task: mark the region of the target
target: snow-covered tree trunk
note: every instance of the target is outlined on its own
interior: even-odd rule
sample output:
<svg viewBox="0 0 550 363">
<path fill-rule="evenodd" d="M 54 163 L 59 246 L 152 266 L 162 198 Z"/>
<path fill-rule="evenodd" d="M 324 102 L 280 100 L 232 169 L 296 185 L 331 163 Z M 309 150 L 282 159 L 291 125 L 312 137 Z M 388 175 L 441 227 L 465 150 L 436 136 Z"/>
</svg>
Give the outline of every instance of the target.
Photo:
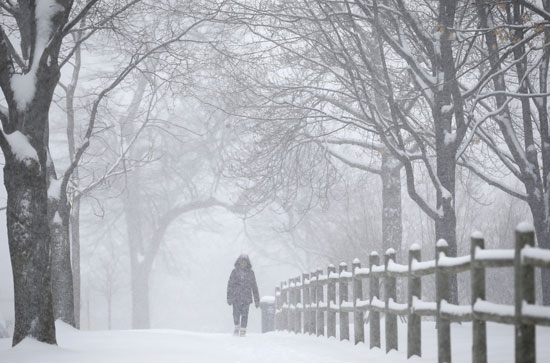
<svg viewBox="0 0 550 363">
<path fill-rule="evenodd" d="M 448 148 L 444 147 L 437 151 L 437 174 L 443 188 L 437 191 L 437 204 L 440 217 L 435 219 L 435 234 L 437 242 L 442 239 L 446 241 L 448 245 L 448 254 L 453 257 L 457 257 L 457 247 L 456 228 L 457 224 L 455 207 L 454 203 L 455 195 L 455 185 L 456 181 L 455 174 L 456 167 L 455 158 L 455 153 L 450 154 Z M 449 288 L 450 290 L 449 299 L 451 303 L 458 304 L 458 280 L 456 274 L 449 274 Z"/>
<path fill-rule="evenodd" d="M 382 182 L 382 201 L 383 205 L 382 212 L 382 234 L 383 252 L 392 247 L 397 253 L 399 257 L 402 241 L 402 216 L 401 193 L 401 171 L 402 167 L 401 163 L 388 152 L 384 152 L 382 155 L 381 170 L 380 174 Z"/>
<path fill-rule="evenodd" d="M 42 141 L 35 138 L 34 149 L 43 151 L 38 153 L 40 159 L 22 158 L 17 154 L 13 154 L 10 147 L 3 147 L 6 161 L 4 169 L 4 182 L 7 192 L 7 226 L 14 285 L 15 323 L 13 341 L 14 346 L 27 337 L 32 337 L 40 341 L 52 344 L 56 344 L 53 309 L 52 304 L 52 292 L 50 262 L 50 233 L 47 215 L 47 193 L 45 148 Z M 17 135 L 22 138 L 26 137 L 22 133 L 16 131 L 8 136 L 12 138 Z M 28 112 L 24 116 L 32 116 Z"/>
<path fill-rule="evenodd" d="M 435 138 L 436 170 L 436 184 L 437 212 L 440 217 L 435 219 L 435 232 L 437 240 L 444 239 L 448 245 L 448 255 L 457 257 L 456 219 L 455 200 L 457 158 L 457 149 L 465 133 L 465 127 L 462 108 L 463 102 L 459 87 L 456 85 L 457 73 L 455 66 L 456 61 L 453 52 L 453 35 L 452 30 L 454 23 L 457 4 L 455 0 L 439 0 L 438 22 L 440 38 L 434 42 L 434 75 L 436 82 L 433 91 L 433 100 L 432 113 Z M 449 279 L 449 299 L 451 303 L 458 304 L 458 282 L 456 274 L 450 274 Z"/>
<path fill-rule="evenodd" d="M 2 6 L 7 15 L 0 26 L 0 85 L 8 110 L 0 109 L 2 128 L 0 143 L 5 156 L 4 179 L 8 197 L 7 208 L 7 227 L 14 282 L 15 308 L 15 327 L 13 345 L 17 344 L 26 337 L 32 337 L 42 342 L 56 343 L 52 299 L 52 288 L 50 258 L 51 254 L 51 239 L 48 212 L 48 169 L 47 156 L 49 129 L 48 115 L 54 91 L 60 76 L 58 60 L 62 40 L 65 33 L 72 2 L 58 0 L 20 1 L 15 5 L 11 1 Z M 4 31 L 4 26 L 10 27 L 10 33 L 17 29 L 20 54 L 16 50 L 9 37 Z"/>
</svg>

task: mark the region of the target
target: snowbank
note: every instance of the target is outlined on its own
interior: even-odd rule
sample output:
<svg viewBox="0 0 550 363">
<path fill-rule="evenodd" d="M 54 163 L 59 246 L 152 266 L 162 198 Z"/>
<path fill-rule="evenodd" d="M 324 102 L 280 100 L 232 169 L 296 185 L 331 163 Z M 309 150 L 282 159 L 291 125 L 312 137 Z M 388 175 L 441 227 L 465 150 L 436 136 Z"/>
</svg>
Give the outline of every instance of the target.
<svg viewBox="0 0 550 363">
<path fill-rule="evenodd" d="M 265 334 L 251 334 L 245 338 L 235 338 L 229 334 L 213 334 L 168 330 L 110 331 L 79 332 L 63 324 L 57 324 L 59 346 L 51 346 L 31 340 L 26 340 L 15 348 L 10 348 L 10 339 L 0 339 L 0 363 L 28 363 L 32 362 L 49 363 L 141 363 L 149 362 L 162 363 L 190 362 L 195 363 L 279 363 L 283 361 L 287 363 L 375 363 L 379 362 L 394 363 L 437 362 L 437 333 L 433 322 L 422 322 L 422 346 L 423 358 L 406 359 L 406 325 L 399 323 L 399 352 L 384 353 L 384 348 L 370 350 L 366 344 L 354 345 L 350 342 L 341 342 L 337 338 L 328 338 L 278 332 Z M 512 362 L 514 354 L 514 327 L 488 323 L 488 361 L 494 363 Z M 471 362 L 471 323 L 459 325 L 452 324 L 452 340 L 453 361 L 458 362 Z M 537 327 L 537 361 L 542 362 L 550 361 L 550 344 L 544 344 L 550 340 L 550 328 Z M 367 343 L 369 329 L 365 329 Z M 382 324 L 382 338 L 384 333 Z"/>
</svg>

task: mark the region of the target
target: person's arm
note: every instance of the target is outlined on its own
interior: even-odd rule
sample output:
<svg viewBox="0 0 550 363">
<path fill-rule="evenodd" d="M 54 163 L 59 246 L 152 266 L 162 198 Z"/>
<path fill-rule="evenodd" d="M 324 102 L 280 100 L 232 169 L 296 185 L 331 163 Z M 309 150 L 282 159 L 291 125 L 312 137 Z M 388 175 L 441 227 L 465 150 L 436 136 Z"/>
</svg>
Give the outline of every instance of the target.
<svg viewBox="0 0 550 363">
<path fill-rule="evenodd" d="M 233 289 L 234 291 L 234 273 L 235 271 L 233 270 L 230 275 L 230 277 L 228 281 L 227 292 L 227 301 L 228 305 L 231 305 L 232 303 L 232 298 L 234 294 Z"/>
<path fill-rule="evenodd" d="M 257 307 L 259 306 L 260 302 L 259 293 L 255 276 L 254 272 L 252 270 L 252 289 L 255 305 Z"/>
</svg>

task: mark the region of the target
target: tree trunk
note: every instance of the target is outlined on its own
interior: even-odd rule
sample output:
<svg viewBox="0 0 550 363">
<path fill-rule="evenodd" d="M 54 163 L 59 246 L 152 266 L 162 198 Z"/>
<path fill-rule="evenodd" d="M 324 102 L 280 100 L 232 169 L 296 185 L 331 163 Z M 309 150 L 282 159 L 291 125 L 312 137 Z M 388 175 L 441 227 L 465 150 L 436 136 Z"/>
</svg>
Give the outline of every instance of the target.
<svg viewBox="0 0 550 363">
<path fill-rule="evenodd" d="M 380 174 L 382 182 L 382 201 L 383 205 L 382 212 L 382 248 L 384 253 L 390 248 L 394 249 L 396 253 L 396 261 L 401 262 L 402 228 L 401 182 L 401 174 L 402 164 L 388 151 L 382 152 L 381 159 L 381 172 Z M 396 287 L 397 289 L 397 296 L 401 299 L 405 290 L 401 279 L 398 279 Z"/>
<path fill-rule="evenodd" d="M 542 268 L 541 271 L 542 296 L 542 301 L 543 305 L 550 306 L 550 269 L 546 268 Z M 548 246 L 544 248 L 549 248 Z"/>
<path fill-rule="evenodd" d="M 401 189 L 401 165 L 399 161 L 392 156 L 390 152 L 384 152 L 382 155 L 381 172 L 382 186 L 382 200 L 383 204 L 382 219 L 382 228 L 383 252 L 390 248 L 394 249 L 399 257 L 402 241 L 402 222 Z"/>
<path fill-rule="evenodd" d="M 143 229 L 146 223 L 142 216 L 141 189 L 141 181 L 140 172 L 139 168 L 132 172 L 131 176 L 127 178 L 126 192 L 123 199 L 130 256 L 130 263 L 132 287 L 132 328 L 137 329 L 146 329 L 150 327 L 149 310 L 149 280 L 150 268 L 145 266 L 143 263 L 146 253 L 146 248 Z M 144 76 L 140 76 L 129 107 L 122 123 L 122 128 L 123 136 L 126 141 L 130 141 L 135 134 L 134 122 L 137 114 L 147 86 L 147 80 Z M 130 152 L 130 158 L 137 160 L 138 157 L 134 148 Z"/>
<path fill-rule="evenodd" d="M 447 147 L 443 146 L 437 153 L 437 172 L 438 178 L 445 189 L 443 193 L 437 191 L 437 207 L 441 214 L 440 218 L 435 219 L 435 233 L 437 241 L 441 239 L 445 240 L 448 245 L 448 254 L 453 257 L 457 257 L 456 220 L 456 215 L 454 206 L 455 194 L 455 172 L 456 166 L 454 152 L 450 153 Z M 458 304 L 458 280 L 456 274 L 449 274 L 449 303 Z"/>
<path fill-rule="evenodd" d="M 149 290 L 148 286 L 150 269 L 146 267 L 143 263 L 145 259 L 146 249 L 144 242 L 143 231 L 144 222 L 142 219 L 141 208 L 143 208 L 141 203 L 139 170 L 135 170 L 127 183 L 126 194 L 124 198 L 124 206 L 130 257 L 131 280 L 132 294 L 132 328 L 137 329 L 146 329 L 150 327 L 149 310 Z"/>
<path fill-rule="evenodd" d="M 4 182 L 7 192 L 7 223 L 8 237 L 14 284 L 15 322 L 13 341 L 14 347 L 26 337 L 32 337 L 39 341 L 52 344 L 56 344 L 52 298 L 50 260 L 50 233 L 48 224 L 47 211 L 48 204 L 45 155 L 44 148 L 39 162 L 27 159 L 19 160 L 12 154 L 5 153 Z"/>
<path fill-rule="evenodd" d="M 75 325 L 73 283 L 73 279 L 71 263 L 71 257 L 69 227 L 70 207 L 58 199 L 52 199 L 51 196 L 49 202 L 50 206 L 49 215 L 51 240 L 52 246 L 51 253 L 52 287 L 54 318 L 59 319 L 74 327 Z"/>
<path fill-rule="evenodd" d="M 107 296 L 107 300 L 108 316 L 108 330 L 111 330 L 112 328 L 112 296 L 108 295 L 110 296 Z"/>
<path fill-rule="evenodd" d="M 72 263 L 73 279 L 74 308 L 75 326 L 78 330 L 80 328 L 81 312 L 81 289 L 80 266 L 80 213 L 80 197 L 75 198 L 71 209 L 70 222 Z"/>
<path fill-rule="evenodd" d="M 137 265 L 132 272 L 132 329 L 146 329 L 150 328 L 149 294 L 149 269 L 144 268 L 142 265 Z"/>
<path fill-rule="evenodd" d="M 27 337 L 32 337 L 39 341 L 52 344 L 56 344 L 52 297 L 51 254 L 51 239 L 48 216 L 48 178 L 47 151 L 49 139 L 49 110 L 60 75 L 58 59 L 64 32 L 73 2 L 63 1 L 54 1 L 47 14 L 35 14 L 45 2 L 33 1 L 18 1 L 12 13 L 17 26 L 12 31 L 19 33 L 24 65 L 14 68 L 16 61 L 15 53 L 4 39 L 0 43 L 0 87 L 8 109 L 7 113 L 2 111 L 0 117 L 3 129 L 0 138 L 0 144 L 5 156 L 4 181 L 7 193 L 7 228 L 14 283 L 15 309 L 15 326 L 13 344 L 17 344 Z M 37 40 L 37 32 L 46 43 Z M 3 28 L 0 33 L 5 37 Z"/>
<path fill-rule="evenodd" d="M 393 156 L 389 150 L 380 150 L 381 158 L 381 164 L 380 173 L 382 185 L 382 201 L 383 205 L 382 212 L 382 246 L 383 252 L 392 247 L 396 252 L 399 261 L 400 254 L 399 254 L 402 242 L 402 217 L 401 194 L 401 171 L 402 165 L 398 159 Z M 374 92 L 374 98 L 376 106 L 385 117 L 391 117 L 388 101 L 380 92 Z M 377 68 L 381 71 L 382 67 L 380 58 L 377 56 L 379 52 L 379 43 L 375 41 L 371 43 L 373 59 Z M 373 39 L 376 38 L 376 29 L 373 29 L 374 34 Z"/>
<path fill-rule="evenodd" d="M 545 212 L 544 203 L 542 203 L 534 195 L 528 199 L 534 223 L 538 245 L 542 248 L 550 249 L 550 218 L 547 217 Z M 541 268 L 542 299 L 544 305 L 550 305 L 550 269 Z"/>
<path fill-rule="evenodd" d="M 436 240 L 443 239 L 448 243 L 448 254 L 453 257 L 457 255 L 455 197 L 456 175 L 456 160 L 457 146 L 461 141 L 462 135 L 457 139 L 459 128 L 464 126 L 459 125 L 458 113 L 448 109 L 450 106 L 461 107 L 462 102 L 461 95 L 453 91 L 453 82 L 457 77 L 450 30 L 454 23 L 456 8 L 456 0 L 439 0 L 439 8 L 438 21 L 442 28 L 439 44 L 433 45 L 440 50 L 435 52 L 434 63 L 434 75 L 439 82 L 434 89 L 434 102 L 432 113 L 434 123 L 436 158 L 436 184 L 437 210 L 440 215 L 435 221 Z M 449 303 L 458 304 L 458 286 L 456 274 L 450 274 L 449 279 Z"/>
</svg>

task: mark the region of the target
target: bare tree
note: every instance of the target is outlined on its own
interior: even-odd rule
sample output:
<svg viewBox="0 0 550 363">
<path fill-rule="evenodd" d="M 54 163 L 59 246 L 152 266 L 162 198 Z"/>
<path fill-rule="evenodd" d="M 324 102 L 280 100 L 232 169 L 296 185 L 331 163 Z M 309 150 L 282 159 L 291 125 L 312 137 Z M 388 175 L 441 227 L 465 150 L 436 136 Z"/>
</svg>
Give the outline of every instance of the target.
<svg viewBox="0 0 550 363">
<path fill-rule="evenodd" d="M 17 344 L 28 335 L 42 341 L 55 344 L 55 332 L 52 308 L 50 250 L 50 221 L 59 233 L 54 241 L 52 261 L 56 261 L 54 293 L 60 300 L 55 302 L 60 309 L 57 314 L 74 323 L 74 317 L 69 240 L 70 207 L 67 198 L 67 185 L 82 156 L 90 144 L 100 102 L 146 59 L 162 50 L 167 50 L 172 45 L 183 42 L 190 31 L 199 25 L 216 16 L 218 6 L 201 6 L 198 13 L 190 13 L 186 21 L 174 22 L 166 30 L 168 36 L 159 41 L 155 40 L 144 49 L 139 44 L 127 63 L 106 87 L 98 93 L 92 104 L 88 124 L 80 145 L 74 153 L 74 158 L 65 172 L 58 179 L 48 158 L 48 113 L 59 78 L 61 66 L 70 59 L 81 43 L 96 33 L 97 29 L 108 28 L 112 19 L 120 19 L 122 14 L 140 1 L 117 2 L 104 12 L 96 7 L 97 0 L 77 4 L 65 1 L 37 1 L 1 2 L 1 12 L 6 21 L 0 30 L 2 39 L 0 43 L 0 84 L 8 107 L 2 107 L 1 119 L 3 131 L 0 143 L 6 158 L 5 178 L 8 195 L 8 229 L 16 294 L 16 325 L 13 343 Z M 65 57 L 60 57 L 64 40 L 85 17 L 90 14 L 97 23 L 78 39 Z M 193 9 L 186 3 L 178 7 L 170 7 L 170 11 L 176 11 L 180 14 Z M 48 194 L 56 200 L 57 207 L 48 209 Z M 15 41 L 20 43 L 20 53 L 14 46 Z M 152 7 L 152 9 L 165 11 L 164 7 Z M 27 301 L 42 302 L 28 305 Z"/>
<path fill-rule="evenodd" d="M 548 69 L 550 57 L 550 50 L 548 42 L 550 31 L 546 24 L 549 20 L 550 2 L 515 1 L 498 3 L 476 1 L 480 27 L 483 31 L 483 42 L 480 46 L 483 56 L 480 67 L 485 67 L 487 71 L 472 93 L 473 101 L 470 107 L 476 114 L 477 137 L 486 145 L 489 153 L 495 156 L 497 165 L 507 173 L 518 179 L 523 185 L 525 191 L 516 191 L 479 164 L 470 166 L 472 171 L 491 184 L 526 202 L 530 208 L 534 223 L 538 242 L 541 247 L 550 249 L 550 216 L 548 206 L 550 202 L 549 184 L 550 186 L 550 138 L 548 120 Z M 542 268 L 543 304 L 550 305 L 550 271 Z M 475 148 L 471 153 L 479 153 L 479 148 Z"/>
<path fill-rule="evenodd" d="M 337 138 L 345 139 L 358 134 L 365 138 L 356 144 L 380 144 L 395 163 L 404 169 L 408 194 L 434 222 L 436 239 L 445 239 L 449 245 L 451 255 L 457 255 L 455 205 L 456 169 L 462 150 L 471 140 L 469 134 L 472 121 L 465 116 L 464 105 L 469 96 L 462 84 L 463 75 L 473 64 L 469 59 L 474 52 L 469 38 L 456 38 L 456 30 L 466 27 L 476 18 L 475 10 L 464 1 L 439 0 L 433 3 L 396 0 L 382 3 L 378 1 L 323 1 L 278 2 L 270 7 L 248 2 L 233 1 L 233 8 L 258 44 L 271 44 L 265 49 L 284 71 L 272 71 L 262 78 L 252 89 L 265 103 L 269 103 L 280 109 L 297 105 L 308 110 L 302 123 L 314 137 L 323 137 L 329 145 Z M 436 200 L 432 203 L 417 189 L 416 176 L 420 169 L 428 175 Z M 457 301 L 456 280 L 452 280 L 452 301 Z"/>
<path fill-rule="evenodd" d="M 0 141 L 6 162 L 4 178 L 8 195 L 7 214 L 8 234 L 14 279 L 16 316 L 13 342 L 14 346 L 28 335 L 46 343 L 55 343 L 55 332 L 51 290 L 50 249 L 50 229 L 48 223 L 48 162 L 48 113 L 60 73 L 60 50 L 65 37 L 97 1 L 91 1 L 82 9 L 73 11 L 73 1 L 35 1 L 1 2 L 1 9 L 4 21 L 0 28 L 0 84 L 7 106 L 2 108 L 0 116 L 3 128 Z M 20 49 L 15 48 L 18 42 Z"/>
</svg>

